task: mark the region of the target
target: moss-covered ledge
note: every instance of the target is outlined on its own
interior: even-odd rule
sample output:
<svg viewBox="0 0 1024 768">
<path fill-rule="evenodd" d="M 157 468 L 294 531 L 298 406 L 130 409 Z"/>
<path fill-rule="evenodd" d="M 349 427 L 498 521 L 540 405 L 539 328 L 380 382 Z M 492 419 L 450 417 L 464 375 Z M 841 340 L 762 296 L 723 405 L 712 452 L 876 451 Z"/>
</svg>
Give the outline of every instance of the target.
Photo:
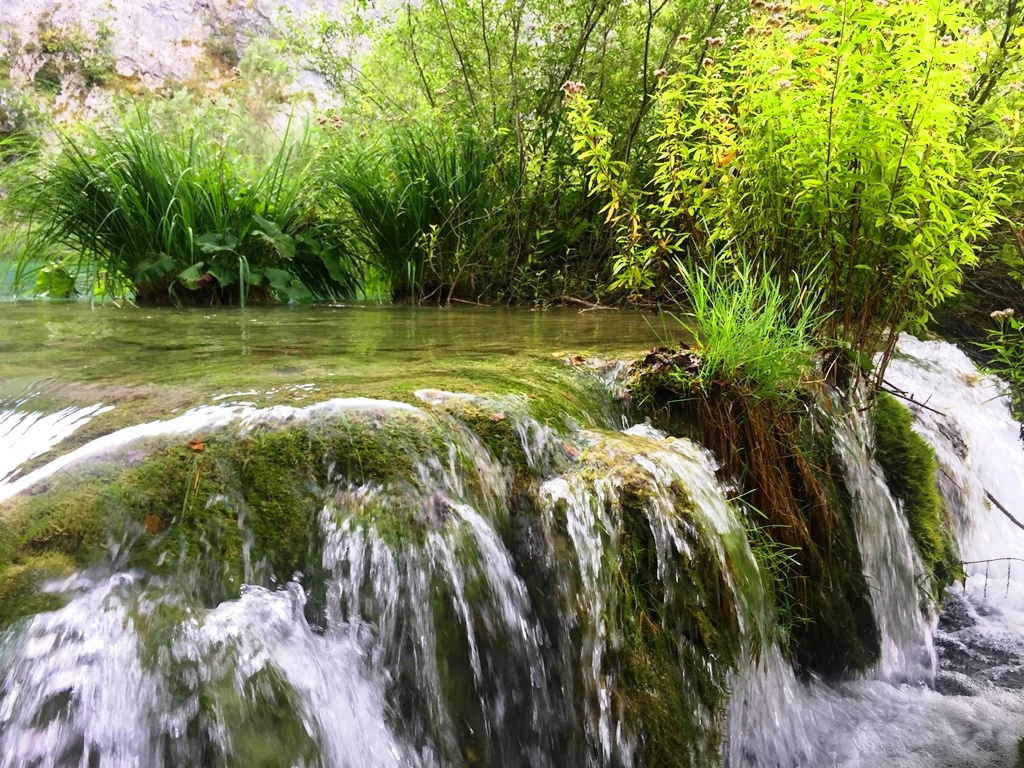
<svg viewBox="0 0 1024 768">
<path fill-rule="evenodd" d="M 788 651 L 799 668 L 829 677 L 869 669 L 880 656 L 880 638 L 873 614 L 854 527 L 852 503 L 827 426 L 817 416 L 816 402 L 824 402 L 824 392 L 808 384 L 796 398 L 754 398 L 722 382 L 704 380 L 700 375 L 700 357 L 691 350 L 659 348 L 632 364 L 627 385 L 637 417 L 646 417 L 670 435 L 690 437 L 709 448 L 719 460 L 722 479 L 751 510 L 749 523 L 758 529 L 758 539 L 793 555 L 789 567 L 774 571 L 774 589 L 788 636 Z"/>
<path fill-rule="evenodd" d="M 938 602 L 944 587 L 963 577 L 961 557 L 954 538 L 952 521 L 940 494 L 937 481 L 938 465 L 933 448 L 912 429 L 913 415 L 889 393 L 879 392 L 872 410 L 875 433 L 875 457 L 884 472 L 888 486 L 907 517 L 912 538 L 926 570 L 933 598 Z"/>
<path fill-rule="evenodd" d="M 0 626 L 59 604 L 58 597 L 40 594 L 39 585 L 81 567 L 103 562 L 119 568 L 140 567 L 154 574 L 184 574 L 195 596 L 211 605 L 237 594 L 242 582 L 273 583 L 317 567 L 315 520 L 330 489 L 342 484 L 375 484 L 408 490 L 416 485 L 418 468 L 425 457 L 448 454 L 449 436 L 436 416 L 409 406 L 367 400 L 359 408 L 341 407 L 311 414 L 288 409 L 204 432 L 145 438 L 72 464 L 0 504 Z M 391 513 L 399 518 L 396 527 L 411 534 L 421 523 L 415 511 L 396 505 Z"/>
</svg>

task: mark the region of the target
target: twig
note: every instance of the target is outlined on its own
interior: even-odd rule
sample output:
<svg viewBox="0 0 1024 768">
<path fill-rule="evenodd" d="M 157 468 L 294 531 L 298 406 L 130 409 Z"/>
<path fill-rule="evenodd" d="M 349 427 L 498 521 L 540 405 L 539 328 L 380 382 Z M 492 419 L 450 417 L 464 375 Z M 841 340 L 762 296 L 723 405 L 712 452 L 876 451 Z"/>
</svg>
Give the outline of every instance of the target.
<svg viewBox="0 0 1024 768">
<path fill-rule="evenodd" d="M 1024 523 L 1022 523 L 1007 510 L 990 492 L 986 491 L 986 498 L 995 506 L 1013 523 L 1024 531 Z"/>
<path fill-rule="evenodd" d="M 449 298 L 448 301 L 457 303 L 464 304 L 481 307 L 486 307 L 490 306 L 490 305 L 474 301 L 455 298 Z"/>
<path fill-rule="evenodd" d="M 883 379 L 881 390 L 887 393 L 911 403 L 919 407 L 942 416 L 947 416 L 948 414 L 931 407 L 926 404 L 919 401 L 914 398 Z"/>
<path fill-rule="evenodd" d="M 567 296 L 559 296 L 554 299 L 564 303 L 580 306 L 590 310 L 610 310 L 615 308 L 608 306 L 589 302 L 578 298 Z"/>
</svg>

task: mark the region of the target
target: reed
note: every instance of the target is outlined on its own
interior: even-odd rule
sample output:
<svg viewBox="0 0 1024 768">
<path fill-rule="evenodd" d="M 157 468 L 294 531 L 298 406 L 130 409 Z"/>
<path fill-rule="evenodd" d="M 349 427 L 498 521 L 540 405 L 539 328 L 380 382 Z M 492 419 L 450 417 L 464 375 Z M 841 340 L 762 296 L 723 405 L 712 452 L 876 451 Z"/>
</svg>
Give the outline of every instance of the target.
<svg viewBox="0 0 1024 768">
<path fill-rule="evenodd" d="M 227 144 L 223 127 L 196 117 L 178 129 L 164 129 L 142 109 L 122 114 L 114 125 L 59 135 L 58 151 L 40 158 L 12 180 L 7 207 L 30 231 L 29 243 L 20 258 L 16 278 L 20 286 L 31 280 L 40 256 L 57 244 L 71 253 L 64 262 L 76 274 L 83 273 L 112 298 L 132 294 L 140 301 L 184 303 L 215 302 L 244 304 L 247 299 L 310 300 L 351 296 L 359 287 L 359 267 L 325 242 L 317 214 L 317 199 L 307 180 L 316 153 L 310 132 L 298 133 L 289 128 L 265 158 L 246 154 Z"/>
<path fill-rule="evenodd" d="M 454 297 L 475 298 L 485 293 L 500 276 L 499 261 L 504 220 L 500 196 L 491 175 L 495 160 L 479 135 L 423 131 L 396 130 L 369 148 L 352 149 L 352 145 L 341 141 L 320 168 L 320 180 L 327 194 L 338 197 L 340 225 L 351 234 L 350 246 L 355 258 L 365 258 L 379 273 L 396 299 L 429 300 L 445 303 Z"/>
</svg>

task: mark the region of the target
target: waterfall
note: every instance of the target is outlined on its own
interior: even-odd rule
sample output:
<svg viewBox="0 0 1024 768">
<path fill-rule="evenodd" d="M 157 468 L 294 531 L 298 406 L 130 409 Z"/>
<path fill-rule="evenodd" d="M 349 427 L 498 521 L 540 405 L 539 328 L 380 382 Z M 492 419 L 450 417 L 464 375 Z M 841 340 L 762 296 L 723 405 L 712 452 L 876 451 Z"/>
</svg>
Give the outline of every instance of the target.
<svg viewBox="0 0 1024 768">
<path fill-rule="evenodd" d="M 915 414 L 915 427 L 935 449 L 940 465 L 940 484 L 954 517 L 967 577 L 964 586 L 951 588 L 952 601 L 939 627 L 938 640 L 945 651 L 944 682 L 974 691 L 980 682 L 1020 689 L 1024 683 L 1024 569 L 1024 533 L 999 506 L 1019 521 L 1024 519 L 1024 452 L 1019 424 L 1012 420 L 1003 385 L 992 377 L 980 375 L 964 353 L 950 345 L 905 337 L 900 344 L 902 355 L 894 360 L 886 377 L 891 385 L 908 393 L 922 406 L 910 405 Z"/>
<path fill-rule="evenodd" d="M 966 585 L 949 587 L 938 628 L 918 607 L 914 581 L 921 568 L 909 540 L 905 522 L 873 458 L 870 425 L 856 409 L 835 427 L 836 442 L 855 501 L 858 541 L 872 592 L 872 604 L 882 637 L 882 656 L 875 671 L 858 679 L 829 683 L 813 678 L 800 682 L 775 652 L 739 674 L 733 688 L 726 765 L 732 768 L 790 768 L 804 766 L 929 768 L 963 766 L 1002 768 L 1015 764 L 1024 727 L 1024 601 L 1024 563 L 997 559 L 1024 556 L 1024 533 L 987 500 L 987 493 L 1012 505 L 1024 497 L 1024 448 L 999 381 L 982 375 L 959 349 L 944 342 L 925 342 L 904 335 L 886 375 L 887 383 L 925 406 L 908 405 L 915 414 L 914 428 L 935 448 L 941 470 L 938 480 L 943 496 L 952 511 L 963 558 L 969 562 Z"/>
<path fill-rule="evenodd" d="M 94 568 L 41 586 L 62 607 L 16 624 L 4 634 L 0 660 L 0 736 L 7 765 L 86 765 L 559 766 L 641 766 L 658 746 L 646 737 L 653 727 L 681 750 L 676 757 L 702 765 L 715 761 L 728 658 L 754 656 L 771 619 L 763 584 L 743 526 L 716 480 L 714 459 L 697 445 L 644 426 L 617 432 L 607 410 L 598 409 L 605 428 L 582 428 L 572 419 L 540 422 L 522 396 L 484 396 L 423 390 L 418 405 L 353 398 L 304 407 L 204 406 L 170 420 L 137 425 L 91 441 L 2 487 L 0 493 L 13 504 L 34 488 L 85 481 L 106 471 L 111 483 L 156 452 L 181 450 L 191 494 L 198 492 L 202 473 L 219 477 L 204 505 L 237 521 L 240 570 L 248 583 L 226 601 L 195 585 L 199 574 L 167 569 L 185 555 L 174 538 L 130 529 Z M 229 462 L 242 460 L 229 446 L 289 432 L 325 440 L 303 496 L 315 500 L 306 573 L 274 573 L 268 560 L 258 560 L 260 520 Z M 156 574 L 130 566 L 135 552 L 163 568 Z M 399 452 L 390 464 L 368 456 L 375 444 Z M 198 541 L 213 548 L 230 533 L 213 530 Z M 204 440 L 193 449 L 174 448 L 200 432 Z M 184 510 L 152 528 L 181 525 Z M 171 547 L 158 557 L 148 553 L 163 540 Z"/>
<path fill-rule="evenodd" d="M 19 406 L 0 414 L 0 434 L 20 452 L 0 451 L 0 526 L 58 494 L 100 481 L 119 504 L 151 502 L 120 486 L 155 460 L 166 461 L 154 477 L 188 486 L 170 511 L 122 524 L 113 506 L 105 556 L 31 571 L 35 551 L 0 575 L 35 579 L 0 583 L 12 600 L 38 590 L 45 609 L 0 631 L 0 767 L 115 766 L 367 766 L 559 766 L 637 768 L 652 764 L 768 768 L 1009 766 L 1024 728 L 1024 533 L 995 504 L 1024 520 L 1024 451 L 998 382 L 978 374 L 965 356 L 950 345 L 904 338 L 886 379 L 917 402 L 914 427 L 935 449 L 969 577 L 949 590 L 941 618 L 929 609 L 917 584 L 922 571 L 900 503 L 884 484 L 867 415 L 857 409 L 829 409 L 835 450 L 852 502 L 851 514 L 882 647 L 875 669 L 831 681 L 795 672 L 777 638 L 775 610 L 742 511 L 722 486 L 715 457 L 692 439 L 671 437 L 645 423 L 624 429 L 611 401 L 574 405 L 576 418 L 541 416 L 531 397 L 420 390 L 406 403 L 349 397 L 306 407 L 207 406 L 96 438 L 39 466 L 38 461 L 108 405 L 39 415 Z M 275 560 L 265 545 L 285 523 L 301 556 Z M 289 482 L 253 495 L 252 461 Z M 266 517 L 268 509 L 291 504 L 295 518 Z M 200 512 L 222 521 L 200 528 Z M 206 579 L 229 587 L 201 589 Z"/>
<path fill-rule="evenodd" d="M 128 573 L 79 580 L 64 586 L 76 594 L 64 608 L 32 619 L 20 632 L 6 638 L 0 714 L 0 766 L 15 768 L 27 766 L 177 766 L 208 764 L 253 765 L 274 764 L 408 766 L 433 764 L 404 747 L 387 727 L 383 680 L 368 678 L 361 663 L 362 648 L 346 639 L 315 635 L 302 617 L 303 591 L 294 583 L 276 592 L 248 587 L 239 598 L 207 611 L 184 605 Z M 153 630 L 166 633 L 165 643 L 154 645 Z M 274 730 L 259 733 L 260 725 Z"/>
<path fill-rule="evenodd" d="M 913 544 L 906 516 L 888 488 L 882 470 L 873 458 L 874 436 L 866 410 L 859 404 L 842 410 L 842 417 L 834 422 L 835 443 L 843 463 L 847 488 L 852 496 L 856 535 L 870 592 L 871 602 L 881 641 L 881 657 L 873 672 L 883 679 L 928 679 L 935 674 L 936 659 L 932 636 L 932 622 L 922 609 L 923 595 L 918 585 L 924 570 Z"/>
<path fill-rule="evenodd" d="M 684 620 L 687 602 L 696 598 L 686 587 L 693 577 L 682 569 L 700 567 L 701 558 L 713 557 L 725 579 L 741 635 L 750 643 L 739 651 L 750 653 L 760 649 L 760 635 L 771 621 L 764 590 L 743 526 L 717 484 L 713 457 L 691 441 L 673 439 L 645 425 L 618 432 L 591 436 L 591 459 L 601 471 L 593 473 L 593 465 L 546 482 L 540 490 L 546 536 L 552 543 L 565 534 L 572 549 L 567 572 L 559 580 L 564 615 L 584 636 L 581 665 L 589 734 L 597 736 L 598 765 L 632 765 L 636 734 L 630 732 L 622 709 L 610 694 L 619 687 L 615 670 L 607 665 L 608 654 L 626 642 L 613 622 L 615 594 L 616 560 L 629 556 L 623 537 L 631 534 L 627 515 L 637 512 L 632 496 L 639 496 L 639 510 L 649 528 L 667 616 Z M 693 690 L 685 690 L 684 699 L 695 720 L 704 730 L 717 726 Z M 701 765 L 698 742 L 687 758 Z M 693 674 L 711 660 L 701 659 L 687 670 Z M 684 628 L 676 625 L 677 642 L 685 643 Z M 684 658 L 693 651 L 680 647 L 680 656 Z M 685 681 L 696 688 L 697 680 Z M 565 587 L 577 583 L 575 591 Z"/>
</svg>

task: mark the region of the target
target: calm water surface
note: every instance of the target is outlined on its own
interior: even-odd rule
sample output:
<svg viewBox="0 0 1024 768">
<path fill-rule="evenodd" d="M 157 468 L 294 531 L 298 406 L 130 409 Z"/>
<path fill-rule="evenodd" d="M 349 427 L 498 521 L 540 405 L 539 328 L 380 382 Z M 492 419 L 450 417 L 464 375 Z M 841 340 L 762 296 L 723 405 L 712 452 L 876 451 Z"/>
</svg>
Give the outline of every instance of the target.
<svg viewBox="0 0 1024 768">
<path fill-rule="evenodd" d="M 568 352 L 610 357 L 634 354 L 657 341 L 663 326 L 658 319 L 633 312 L 606 311 L 483 309 L 440 309 L 366 305 L 296 308 L 201 310 L 92 308 L 78 303 L 0 304 L 0 394 L 12 396 L 12 381 L 29 386 L 46 380 L 104 386 L 187 385 L 198 392 L 217 393 L 225 384 L 254 385 L 308 383 L 330 376 L 355 390 L 408 377 L 441 379 L 514 369 Z"/>
<path fill-rule="evenodd" d="M 476 392 L 540 391 L 551 378 L 567 375 L 563 357 L 569 353 L 613 359 L 634 356 L 673 331 L 674 322 L 636 312 L 481 308 L 446 309 L 366 305 L 190 310 L 90 307 L 83 303 L 0 303 L 0 411 L 53 415 L 67 408 L 115 407 L 91 417 L 87 429 L 76 428 L 76 442 L 122 426 L 164 417 L 202 404 L 247 402 L 256 405 L 311 403 L 333 397 L 362 396 L 408 400 L 416 389 L 429 388 Z"/>
</svg>

